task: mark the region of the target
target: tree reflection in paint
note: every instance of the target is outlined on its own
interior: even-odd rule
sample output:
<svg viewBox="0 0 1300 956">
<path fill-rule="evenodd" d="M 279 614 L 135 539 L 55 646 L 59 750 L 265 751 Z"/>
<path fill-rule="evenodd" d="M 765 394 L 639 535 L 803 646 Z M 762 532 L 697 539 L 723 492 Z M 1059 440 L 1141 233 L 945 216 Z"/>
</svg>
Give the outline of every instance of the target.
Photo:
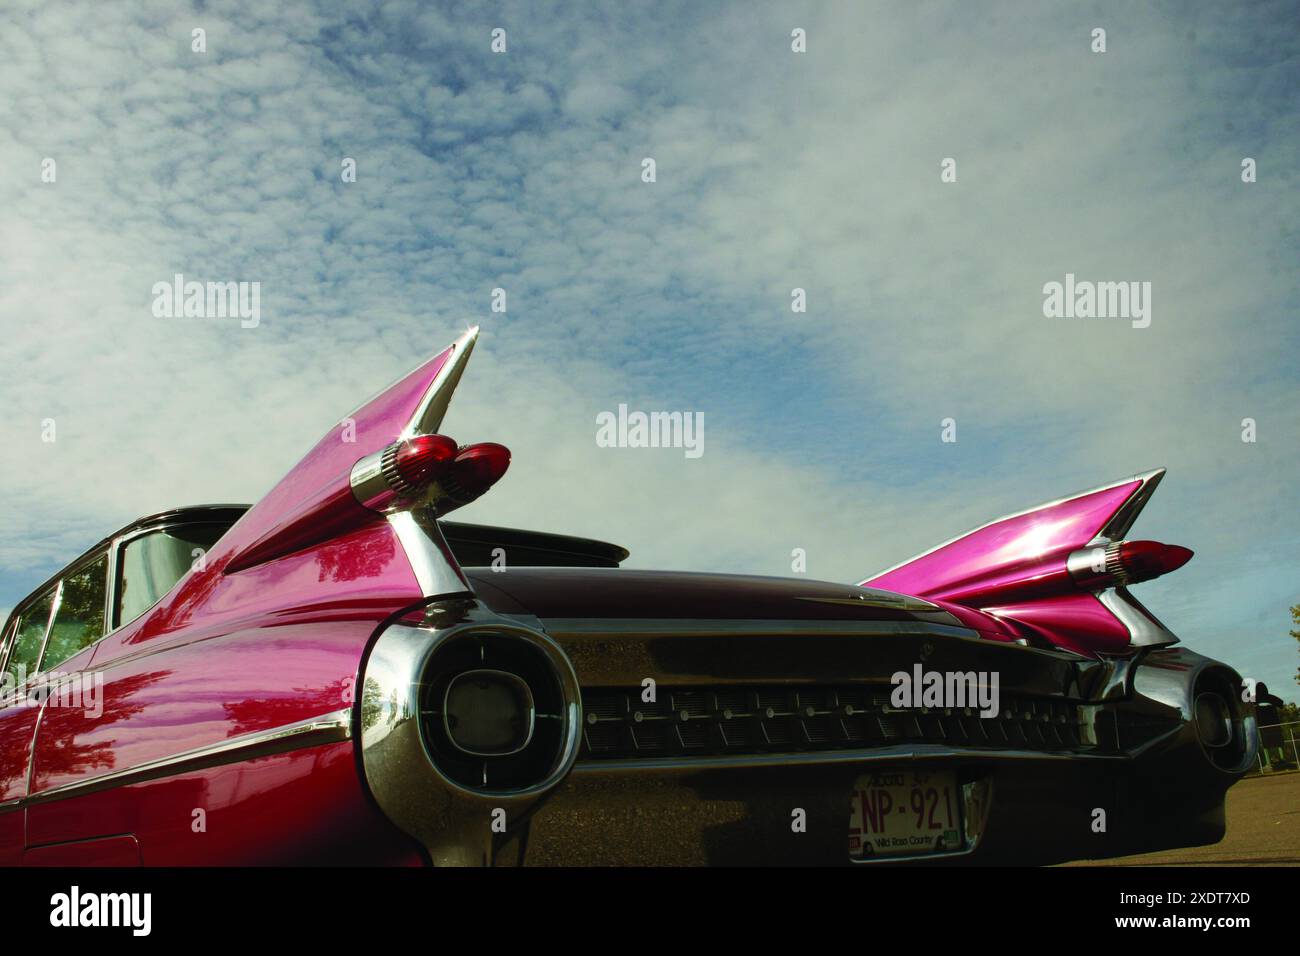
<svg viewBox="0 0 1300 956">
<path fill-rule="evenodd" d="M 104 727 L 138 715 L 146 704 L 137 697 L 144 690 L 171 675 L 172 671 L 164 669 L 144 672 L 119 679 L 104 685 L 103 713 L 97 718 L 87 717 L 83 710 L 47 709 L 41 721 L 31 790 L 34 794 L 47 786 L 52 778 L 87 775 L 94 771 L 108 771 L 116 768 L 115 740 L 96 733 L 100 739 L 92 743 L 79 742 L 78 738 L 93 730 L 99 733 Z M 7 751 L 0 756 L 0 762 L 15 758 Z M 25 748 L 17 758 L 25 762 Z"/>
</svg>

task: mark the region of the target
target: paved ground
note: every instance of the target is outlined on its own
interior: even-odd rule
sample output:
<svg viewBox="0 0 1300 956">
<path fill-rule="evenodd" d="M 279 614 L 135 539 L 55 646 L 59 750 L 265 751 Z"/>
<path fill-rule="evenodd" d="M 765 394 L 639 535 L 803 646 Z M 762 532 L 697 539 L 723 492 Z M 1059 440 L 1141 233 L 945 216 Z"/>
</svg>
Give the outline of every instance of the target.
<svg viewBox="0 0 1300 956">
<path fill-rule="evenodd" d="M 1155 865 L 1186 866 L 1300 866 L 1300 773 L 1292 772 L 1246 779 L 1234 785 L 1227 795 L 1227 833 L 1222 841 L 1215 845 L 1158 852 L 1090 862 L 1082 865 L 1111 866 Z"/>
</svg>

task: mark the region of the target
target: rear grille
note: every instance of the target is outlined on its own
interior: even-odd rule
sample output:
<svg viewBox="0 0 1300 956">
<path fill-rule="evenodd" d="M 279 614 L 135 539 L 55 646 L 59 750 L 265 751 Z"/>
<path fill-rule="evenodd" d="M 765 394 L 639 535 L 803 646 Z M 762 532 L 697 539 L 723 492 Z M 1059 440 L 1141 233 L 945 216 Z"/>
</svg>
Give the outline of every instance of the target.
<svg viewBox="0 0 1300 956">
<path fill-rule="evenodd" d="M 938 744 L 976 748 L 1100 753 L 1084 708 L 1075 702 L 1055 698 L 1001 697 L 998 716 L 983 718 L 976 708 L 940 708 L 896 709 L 889 704 L 889 687 L 821 686 L 733 686 L 674 690 L 659 687 L 656 702 L 643 702 L 640 689 L 584 688 L 584 744 L 580 760 L 850 750 L 906 744 Z"/>
</svg>

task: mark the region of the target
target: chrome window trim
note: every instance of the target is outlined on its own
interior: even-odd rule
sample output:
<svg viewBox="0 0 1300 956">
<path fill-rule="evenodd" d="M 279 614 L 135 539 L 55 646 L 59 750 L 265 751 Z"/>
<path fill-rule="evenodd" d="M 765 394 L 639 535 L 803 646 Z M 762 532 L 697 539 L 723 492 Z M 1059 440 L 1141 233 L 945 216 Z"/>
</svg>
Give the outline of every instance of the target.
<svg viewBox="0 0 1300 956">
<path fill-rule="evenodd" d="M 55 591 L 61 580 L 61 575 L 43 581 L 39 588 L 26 596 L 11 610 L 9 621 L 11 622 L 23 615 L 39 602 L 42 597 Z"/>
<path fill-rule="evenodd" d="M 110 549 L 115 541 L 127 541 L 156 529 L 196 523 L 226 525 L 227 533 L 252 506 L 247 504 L 208 504 L 172 509 L 138 519 L 99 540 L 40 583 L 11 609 L 10 618 L 27 609 L 49 590 L 53 589 L 71 568 L 80 566 L 83 561 Z M 236 513 L 228 525 L 224 519 L 210 517 L 214 514 L 228 515 Z"/>
<path fill-rule="evenodd" d="M 23 697 L 28 688 L 40 673 L 39 665 L 44 655 L 54 617 L 61 603 L 61 599 L 63 579 L 61 578 L 52 586 L 53 595 L 41 643 L 41 648 L 36 659 L 37 665 L 34 672 L 20 684 L 15 685 L 11 693 L 0 696 L 0 710 L 10 706 Z M 49 591 L 41 591 L 24 603 L 27 609 L 38 602 Z M 6 655 L 5 665 L 7 669 L 7 659 L 9 655 Z"/>
<path fill-rule="evenodd" d="M 111 544 L 102 551 L 97 551 L 85 556 L 67 567 L 59 579 L 58 591 L 52 613 L 48 622 L 40 656 L 34 677 L 45 672 L 44 662 L 52 629 L 53 622 L 61 603 L 64 582 L 69 577 L 103 558 L 109 558 L 109 564 L 111 568 Z M 106 636 L 104 629 L 107 625 L 107 617 L 101 626 L 101 633 L 95 639 L 72 655 L 74 657 L 95 646 Z M 109 571 L 106 567 L 105 576 L 105 589 L 109 586 Z M 106 602 L 110 599 L 106 596 Z"/>
<path fill-rule="evenodd" d="M 107 598 L 107 610 L 105 618 L 105 631 L 100 640 L 112 634 L 137 620 L 151 610 L 193 571 L 193 567 L 136 617 L 120 623 L 116 623 L 117 609 L 117 588 L 120 580 L 119 561 L 124 546 L 150 535 L 183 527 L 198 525 L 210 525 L 221 526 L 224 522 L 200 519 L 176 520 L 143 528 L 138 528 L 113 538 L 109 545 L 111 553 L 109 575 L 110 592 Z M 228 533 L 233 523 L 225 526 Z"/>
<path fill-rule="evenodd" d="M 121 536 L 115 536 L 110 543 L 108 548 L 109 562 L 105 604 L 104 626 L 100 641 L 115 629 L 113 623 L 119 574 L 118 570 Z"/>
<path fill-rule="evenodd" d="M 32 679 L 38 676 L 42 673 L 41 667 L 46 651 L 52 630 L 52 625 L 61 607 L 64 582 L 66 578 L 66 573 L 59 581 L 56 587 L 39 654 L 38 654 Z M 71 568 L 68 573 L 73 573 Z"/>
<path fill-rule="evenodd" d="M 112 547 L 111 543 L 102 550 L 97 550 L 83 556 L 63 570 L 52 588 L 54 595 L 41 643 L 41 648 L 37 658 L 35 670 L 29 678 L 14 688 L 12 694 L 0 696 L 0 709 L 10 705 L 44 672 L 43 666 L 54 619 L 60 609 L 64 582 L 67 577 L 111 554 Z M 28 609 L 39 602 L 48 591 L 42 590 L 31 595 L 15 608 L 10 618 L 20 621 Z M 0 645 L 0 674 L 4 673 L 12 647 Z M 96 646 L 107 634 L 102 633 L 77 654 Z M 110 557 L 105 579 L 105 588 L 109 588 L 112 562 Z M 11 628 L 13 636 L 17 633 L 17 628 Z"/>
<path fill-rule="evenodd" d="M 21 619 L 21 615 L 13 612 L 5 623 L 5 630 L 0 633 L 0 675 L 4 675 L 7 662 L 7 658 L 12 645 L 12 639 L 17 631 L 17 624 Z"/>
</svg>

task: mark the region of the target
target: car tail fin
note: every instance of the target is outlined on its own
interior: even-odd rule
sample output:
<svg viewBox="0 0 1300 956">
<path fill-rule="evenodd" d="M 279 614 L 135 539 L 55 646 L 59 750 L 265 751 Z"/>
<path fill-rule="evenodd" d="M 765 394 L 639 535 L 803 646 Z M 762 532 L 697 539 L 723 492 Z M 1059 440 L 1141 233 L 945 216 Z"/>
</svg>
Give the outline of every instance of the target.
<svg viewBox="0 0 1300 956">
<path fill-rule="evenodd" d="M 1120 650 L 1131 645 L 1174 643 L 1177 639 L 1128 593 L 1127 585 L 1173 570 L 1192 556 L 1188 549 L 1151 542 L 1129 542 L 1123 540 L 1165 473 L 1164 469 L 1156 469 L 995 520 L 861 582 L 866 585 L 981 610 L 995 617 L 1026 638 L 1086 653 Z"/>
<path fill-rule="evenodd" d="M 502 446 L 487 443 L 464 447 L 437 433 L 479 333 L 475 326 L 447 348 L 381 392 L 334 425 L 293 469 L 241 519 L 222 542 L 230 546 L 223 572 L 233 574 L 339 536 L 366 524 L 387 520 L 405 550 L 425 596 L 471 590 L 437 526 L 436 516 L 475 498 L 503 474 L 510 455 Z"/>
</svg>

